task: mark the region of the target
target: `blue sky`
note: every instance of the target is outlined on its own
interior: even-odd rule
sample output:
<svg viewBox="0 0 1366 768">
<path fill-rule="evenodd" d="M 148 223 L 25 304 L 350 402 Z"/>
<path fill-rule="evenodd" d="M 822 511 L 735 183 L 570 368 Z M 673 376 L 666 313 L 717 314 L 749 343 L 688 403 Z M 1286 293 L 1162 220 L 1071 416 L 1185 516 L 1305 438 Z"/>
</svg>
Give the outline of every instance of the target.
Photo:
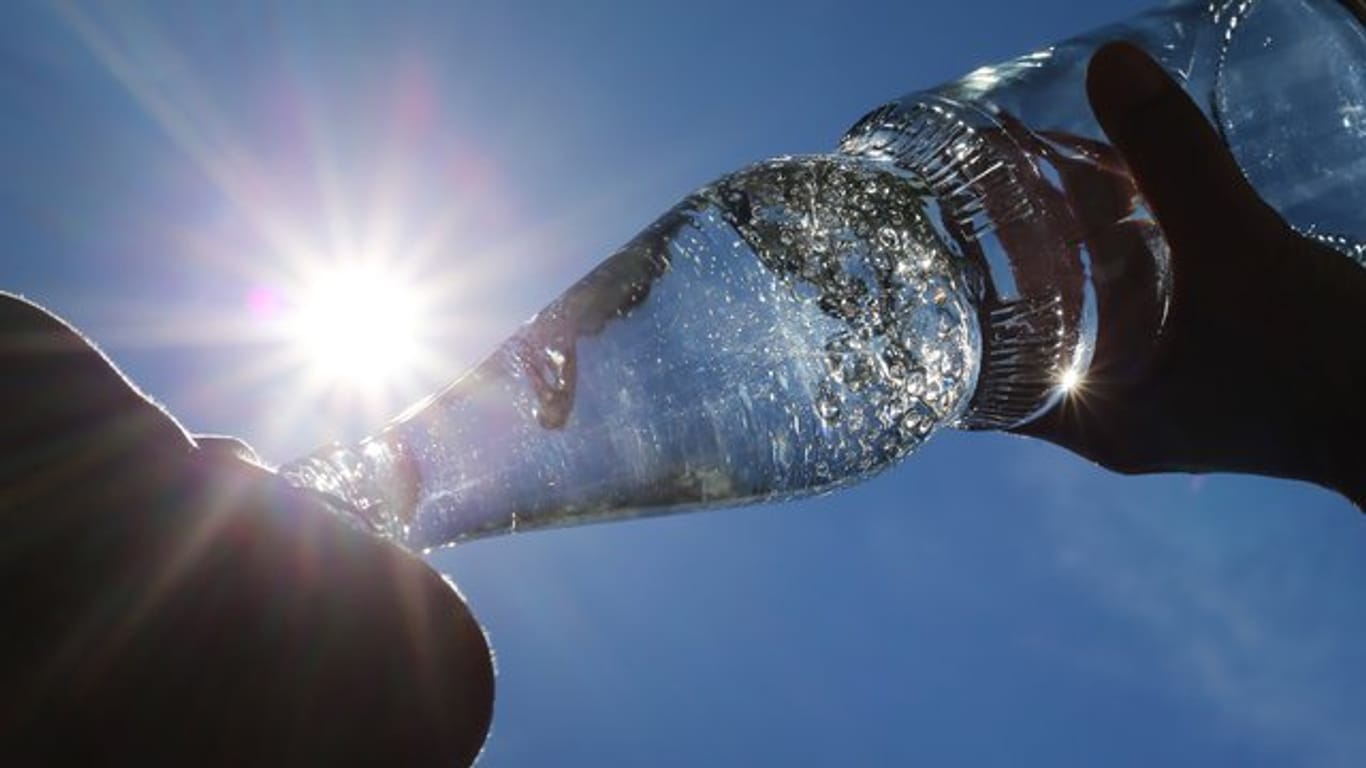
<svg viewBox="0 0 1366 768">
<path fill-rule="evenodd" d="M 514 2 L 226 4 L 124 3 L 64 10 L 22 0 L 0 6 L 0 287 L 28 294 L 83 328 L 194 431 L 237 433 L 282 462 L 328 439 L 352 439 L 462 369 L 682 194 L 726 171 L 770 155 L 828 149 L 848 125 L 879 102 L 1143 9 L 1131 0 L 847 2 L 534 3 Z M 486 540 L 436 554 L 431 561 L 460 583 L 498 651 L 499 702 L 484 765 L 1355 765 L 1366 751 L 1366 600 L 1366 527 L 1345 501 L 1304 485 L 1248 477 L 1117 478 L 1050 446 L 994 434 L 943 434 L 897 469 L 841 494 L 791 503 Z M 377 253 L 427 288 L 427 341 L 442 352 L 376 395 L 322 388 L 261 321 L 276 287 L 355 252 Z"/>
</svg>

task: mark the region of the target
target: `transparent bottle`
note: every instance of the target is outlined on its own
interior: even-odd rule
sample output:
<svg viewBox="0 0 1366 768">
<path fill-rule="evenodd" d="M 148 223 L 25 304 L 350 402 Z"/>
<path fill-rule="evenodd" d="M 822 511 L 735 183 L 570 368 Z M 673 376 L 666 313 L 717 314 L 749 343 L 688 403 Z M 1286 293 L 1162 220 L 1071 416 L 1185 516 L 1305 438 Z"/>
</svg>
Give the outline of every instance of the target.
<svg viewBox="0 0 1366 768">
<path fill-rule="evenodd" d="M 1253 185 L 1291 224 L 1360 258 L 1359 242 L 1366 242 L 1366 30 L 1358 0 L 1244 0 L 1178 3 L 882 106 L 856 123 L 833 154 L 771 160 L 734 173 L 690 195 L 547 307 L 473 370 L 357 446 L 330 446 L 280 469 L 290 482 L 328 494 L 352 519 L 417 550 L 515 530 L 780 498 L 832 489 L 875 473 L 910 453 L 939 427 L 1004 428 L 1025 423 L 1053 405 L 1087 370 L 1101 318 L 1123 315 L 1138 344 L 1155 342 L 1164 321 L 1168 291 L 1166 243 L 1121 161 L 1096 124 L 1084 98 L 1085 65 L 1099 44 L 1124 38 L 1146 49 L 1187 89 L 1216 125 Z M 1121 261 L 1129 269 L 1122 292 L 1107 284 Z"/>
</svg>

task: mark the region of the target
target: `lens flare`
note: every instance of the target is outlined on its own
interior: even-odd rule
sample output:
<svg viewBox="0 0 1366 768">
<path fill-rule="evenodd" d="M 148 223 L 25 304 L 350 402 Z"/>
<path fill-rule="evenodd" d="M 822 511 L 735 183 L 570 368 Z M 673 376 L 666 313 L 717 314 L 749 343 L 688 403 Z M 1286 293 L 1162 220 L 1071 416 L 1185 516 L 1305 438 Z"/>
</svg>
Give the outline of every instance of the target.
<svg viewBox="0 0 1366 768">
<path fill-rule="evenodd" d="M 1059 385 L 1065 394 L 1072 394 L 1076 392 L 1082 383 L 1082 375 L 1075 369 L 1069 369 L 1062 374 Z"/>
</svg>

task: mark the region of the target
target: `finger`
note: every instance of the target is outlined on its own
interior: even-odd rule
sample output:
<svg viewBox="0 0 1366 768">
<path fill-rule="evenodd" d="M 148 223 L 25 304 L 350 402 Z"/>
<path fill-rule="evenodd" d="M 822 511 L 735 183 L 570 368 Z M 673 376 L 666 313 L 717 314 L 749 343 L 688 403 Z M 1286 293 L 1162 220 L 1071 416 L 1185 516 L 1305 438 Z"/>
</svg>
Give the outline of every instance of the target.
<svg viewBox="0 0 1366 768">
<path fill-rule="evenodd" d="M 1104 131 L 1124 157 L 1169 241 L 1176 249 L 1228 226 L 1245 227 L 1259 222 L 1278 221 L 1274 213 L 1261 202 L 1214 129 L 1180 86 L 1155 62 L 1135 46 L 1123 42 L 1107 44 L 1094 55 L 1088 71 L 1087 90 L 1092 108 Z M 1221 249 L 1209 256 L 1236 256 Z"/>
<path fill-rule="evenodd" d="M 209 459 L 223 458 L 240 460 L 256 464 L 262 464 L 262 460 L 250 445 L 237 438 L 221 435 L 195 435 L 194 439 L 197 449 L 202 457 Z"/>
<path fill-rule="evenodd" d="M 277 733 L 259 728 L 260 705 L 228 707 L 234 711 L 257 710 L 243 717 L 244 730 L 260 737 L 242 753 L 274 755 L 276 736 L 289 739 L 292 756 L 308 755 L 304 763 L 329 764 L 337 754 L 358 762 L 403 765 L 470 765 L 481 749 L 491 721 L 494 685 L 491 653 L 483 631 L 457 588 L 419 557 L 336 518 L 337 511 L 286 485 L 267 469 L 241 459 L 247 445 L 233 438 L 213 437 L 200 439 L 209 502 L 189 505 L 199 510 L 229 503 L 230 530 L 220 535 L 220 549 L 235 537 L 255 540 L 254 563 L 232 560 L 224 572 L 204 571 L 208 583 L 234 582 L 241 595 L 256 596 L 248 610 L 232 623 L 239 633 L 226 641 L 240 648 L 246 636 L 265 640 L 264 657 L 247 666 L 260 667 L 308 655 L 310 668 L 306 681 L 293 677 L 289 668 L 266 678 L 265 688 L 220 686 L 216 695 L 222 704 L 232 690 L 244 705 L 263 694 L 279 707 L 267 720 L 308 711 L 307 726 Z M 290 584 L 255 583 L 243 573 L 299 576 L 301 567 L 308 574 Z"/>
<path fill-rule="evenodd" d="M 0 755 L 35 755 L 27 764 L 145 763 L 151 765 L 465 765 L 474 761 L 489 727 L 495 685 L 486 638 L 461 596 L 421 559 L 356 529 L 261 470 L 239 463 L 237 472 L 208 466 L 134 502 L 124 514 L 99 516 L 99 527 L 47 556 L 19 563 L 0 557 L 0 575 L 25 586 L 20 608 L 0 594 L 16 629 L 0 635 Z"/>
</svg>

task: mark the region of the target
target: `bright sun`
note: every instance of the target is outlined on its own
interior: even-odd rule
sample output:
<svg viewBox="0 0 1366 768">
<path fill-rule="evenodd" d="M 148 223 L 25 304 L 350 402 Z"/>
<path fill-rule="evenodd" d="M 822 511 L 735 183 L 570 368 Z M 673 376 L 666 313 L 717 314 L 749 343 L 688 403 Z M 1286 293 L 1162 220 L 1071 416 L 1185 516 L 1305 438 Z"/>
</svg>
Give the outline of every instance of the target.
<svg viewBox="0 0 1366 768">
<path fill-rule="evenodd" d="M 309 375 L 321 384 L 338 386 L 369 393 L 376 393 L 394 384 L 397 377 L 411 373 L 419 354 L 419 322 L 416 291 L 385 270 L 363 266 L 349 266 L 318 272 L 303 286 L 288 325 L 289 331 L 302 359 L 308 362 Z"/>
</svg>

